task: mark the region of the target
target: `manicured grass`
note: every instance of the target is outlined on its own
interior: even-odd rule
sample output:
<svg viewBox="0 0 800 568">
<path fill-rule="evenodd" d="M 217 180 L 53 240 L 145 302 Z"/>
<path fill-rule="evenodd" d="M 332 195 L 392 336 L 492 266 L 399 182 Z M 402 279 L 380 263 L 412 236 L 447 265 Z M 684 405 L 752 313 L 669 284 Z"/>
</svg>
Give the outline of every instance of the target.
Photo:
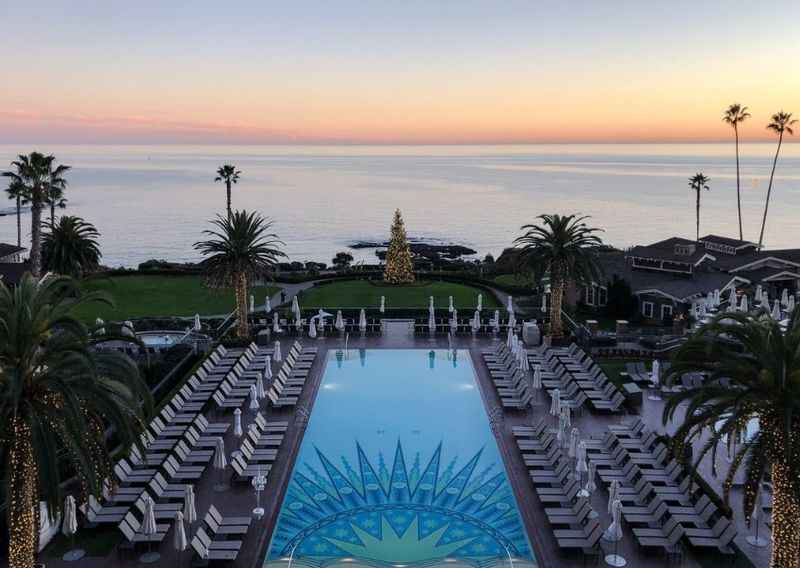
<svg viewBox="0 0 800 568">
<path fill-rule="evenodd" d="M 379 307 L 381 296 L 386 296 L 386 309 L 399 308 L 409 308 L 426 309 L 429 303 L 429 297 L 433 295 L 436 308 L 445 309 L 448 305 L 448 297 L 452 295 L 456 309 L 475 308 L 478 293 L 483 294 L 483 307 L 488 308 L 500 307 L 493 295 L 489 292 L 458 283 L 442 282 L 418 282 L 412 285 L 402 286 L 394 286 L 360 280 L 340 281 L 315 287 L 303 293 L 299 299 L 302 308 L 338 308 Z"/>
<path fill-rule="evenodd" d="M 527 286 L 529 287 L 533 285 L 532 281 L 529 277 L 518 274 L 503 274 L 495 277 L 493 280 L 498 283 L 513 286 Z"/>
<path fill-rule="evenodd" d="M 200 276 L 194 275 L 183 276 L 136 275 L 130 276 L 88 279 L 83 283 L 86 290 L 104 290 L 114 298 L 115 308 L 99 303 L 87 304 L 78 309 L 76 315 L 84 321 L 93 321 L 97 316 L 107 321 L 123 321 L 127 319 L 143 317 L 171 316 L 216 315 L 226 314 L 233 310 L 234 300 L 232 291 L 227 289 L 219 290 L 211 290 L 205 287 Z M 270 286 L 253 288 L 249 291 L 256 297 L 256 305 L 263 305 L 266 295 L 274 295 L 280 288 Z"/>
</svg>

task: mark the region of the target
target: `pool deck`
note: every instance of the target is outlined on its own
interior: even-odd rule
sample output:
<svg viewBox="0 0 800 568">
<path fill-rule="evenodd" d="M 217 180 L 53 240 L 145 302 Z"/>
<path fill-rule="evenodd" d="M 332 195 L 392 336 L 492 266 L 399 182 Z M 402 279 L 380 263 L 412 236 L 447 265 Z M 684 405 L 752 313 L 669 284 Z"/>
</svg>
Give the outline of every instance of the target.
<svg viewBox="0 0 800 568">
<path fill-rule="evenodd" d="M 522 517 L 539 564 L 542 568 L 605 565 L 603 560 L 584 559 L 581 554 L 567 555 L 559 551 L 543 509 L 534 490 L 512 434 L 512 426 L 530 423 L 536 417 L 547 412 L 549 406 L 544 395 L 536 410 L 495 412 L 494 408 L 502 408 L 480 352 L 494 345 L 497 341 L 485 338 L 458 337 L 453 347 L 470 351 L 482 397 L 511 483 L 514 488 Z M 261 502 L 267 513 L 262 520 L 253 521 L 237 560 L 229 565 L 244 568 L 256 568 L 262 566 L 279 510 L 318 390 L 327 360 L 326 351 L 342 347 L 341 338 L 323 338 L 315 340 L 304 338 L 302 342 L 320 349 L 296 407 L 277 411 L 269 410 L 266 414 L 268 420 L 289 420 L 289 427 L 270 474 Z M 246 515 L 255 505 L 254 491 L 249 484 L 236 484 L 226 493 L 214 493 L 213 486 L 219 478 L 211 472 L 195 485 L 198 517 L 202 519 L 212 502 L 224 515 Z M 402 333 L 391 332 L 379 337 L 350 337 L 349 348 L 440 349 L 448 347 L 447 337 L 415 337 Z M 663 556 L 640 550 L 626 529 L 618 549 L 632 567 L 701 566 L 688 550 L 681 563 L 668 563 Z M 574 419 L 572 424 L 580 429 L 582 437 L 602 435 L 607 425 L 619 421 L 619 416 L 593 414 L 587 411 Z M 172 547 L 172 528 L 158 549 L 163 557 L 154 566 L 190 567 L 191 548 L 180 555 Z M 108 558 L 85 558 L 78 564 L 82 567 L 125 567 L 140 566 L 136 556 L 122 557 L 113 552 Z M 607 491 L 598 482 L 598 489 L 592 497 L 592 505 L 600 515 L 601 524 L 606 527 L 611 519 L 606 511 Z M 660 403 L 645 400 L 643 420 L 660 432 Z M 46 557 L 47 567 L 68 568 L 77 564 Z M 769 553 L 763 548 L 753 560 L 756 566 L 767 566 Z M 210 412 L 209 421 L 232 421 L 232 416 Z M 238 445 L 231 432 L 225 436 L 226 450 L 231 451 Z M 251 419 L 249 412 L 245 412 L 242 419 L 245 426 Z M 740 528 L 739 544 L 747 533 Z M 603 546 L 607 552 L 612 548 L 606 542 Z"/>
</svg>

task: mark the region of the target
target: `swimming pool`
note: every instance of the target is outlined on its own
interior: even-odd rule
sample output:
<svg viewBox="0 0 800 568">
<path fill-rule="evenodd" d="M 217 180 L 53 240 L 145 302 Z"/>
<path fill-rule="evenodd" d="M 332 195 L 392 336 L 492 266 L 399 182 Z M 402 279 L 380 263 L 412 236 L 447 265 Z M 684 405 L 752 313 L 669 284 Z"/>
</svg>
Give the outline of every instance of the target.
<svg viewBox="0 0 800 568">
<path fill-rule="evenodd" d="M 510 558 L 532 562 L 533 556 L 477 386 L 469 354 L 465 351 L 385 350 L 353 350 L 347 356 L 331 351 L 318 395 L 281 509 L 264 564 L 289 561 L 313 567 L 355 561 L 377 566 L 404 566 L 447 562 L 490 563 L 493 559 L 507 563 Z"/>
</svg>

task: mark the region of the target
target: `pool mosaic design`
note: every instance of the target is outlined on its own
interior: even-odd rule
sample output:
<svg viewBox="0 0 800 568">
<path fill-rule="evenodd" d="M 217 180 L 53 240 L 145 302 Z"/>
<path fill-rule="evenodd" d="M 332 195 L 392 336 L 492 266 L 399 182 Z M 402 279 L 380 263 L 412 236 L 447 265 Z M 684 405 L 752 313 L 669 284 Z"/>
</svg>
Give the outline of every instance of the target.
<svg viewBox="0 0 800 568">
<path fill-rule="evenodd" d="M 532 554 L 475 380 L 468 352 L 408 350 L 360 350 L 345 357 L 332 351 L 265 561 L 291 558 L 296 562 L 317 567 L 342 559 L 355 559 L 375 565 L 422 564 L 445 559 L 481 563 L 488 560 L 513 558 L 532 561 Z"/>
</svg>

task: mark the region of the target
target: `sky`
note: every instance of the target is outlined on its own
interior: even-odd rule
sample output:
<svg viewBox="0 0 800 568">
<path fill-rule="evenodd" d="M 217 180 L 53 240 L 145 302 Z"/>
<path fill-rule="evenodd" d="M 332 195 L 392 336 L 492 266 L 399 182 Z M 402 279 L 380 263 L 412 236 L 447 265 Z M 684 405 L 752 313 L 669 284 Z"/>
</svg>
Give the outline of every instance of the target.
<svg viewBox="0 0 800 568">
<path fill-rule="evenodd" d="M 0 59 L 3 69 L 3 87 L 0 91 L 0 143 L 196 143 L 200 144 L 375 143 L 671 142 L 729 140 L 732 131 L 720 121 L 723 109 L 732 102 L 747 104 L 753 117 L 740 129 L 744 140 L 767 140 L 773 137 L 765 128 L 771 114 L 781 109 L 800 112 L 800 41 L 797 30 L 800 2 L 793 0 L 767 2 L 709 1 L 557 1 L 341 0 L 321 2 L 110 0 L 39 0 L 32 4 L 0 0 Z"/>
</svg>

